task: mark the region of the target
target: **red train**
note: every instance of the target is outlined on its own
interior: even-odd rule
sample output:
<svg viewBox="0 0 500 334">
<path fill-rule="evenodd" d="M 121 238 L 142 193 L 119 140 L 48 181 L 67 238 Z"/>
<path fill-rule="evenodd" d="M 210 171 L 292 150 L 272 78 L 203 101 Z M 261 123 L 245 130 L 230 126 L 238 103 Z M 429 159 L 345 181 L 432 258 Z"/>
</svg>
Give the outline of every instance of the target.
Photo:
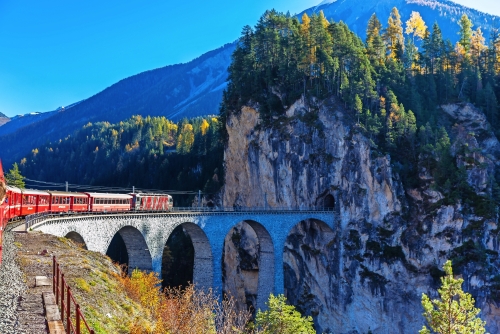
<svg viewBox="0 0 500 334">
<path fill-rule="evenodd" d="M 19 217 L 23 217 L 32 214 L 48 211 L 57 213 L 70 212 L 114 212 L 137 211 L 170 211 L 173 206 L 173 200 L 171 196 L 166 194 L 133 193 L 127 194 L 96 193 L 90 192 L 83 193 L 73 192 L 51 191 L 44 191 L 28 189 L 21 189 L 14 187 L 7 186 L 6 198 L 0 206 L 0 209 L 3 213 L 4 219 L 9 220 Z"/>
</svg>

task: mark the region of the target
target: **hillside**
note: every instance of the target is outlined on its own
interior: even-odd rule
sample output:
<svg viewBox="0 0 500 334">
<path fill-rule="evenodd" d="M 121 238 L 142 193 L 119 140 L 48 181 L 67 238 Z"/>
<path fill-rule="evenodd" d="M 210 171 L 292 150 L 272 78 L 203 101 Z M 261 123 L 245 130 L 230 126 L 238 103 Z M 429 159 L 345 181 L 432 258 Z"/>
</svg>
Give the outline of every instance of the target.
<svg viewBox="0 0 500 334">
<path fill-rule="evenodd" d="M 7 166 L 20 159 L 33 149 L 39 147 L 49 141 L 55 141 L 66 137 L 89 122 L 99 122 L 106 121 L 114 123 L 135 115 L 152 116 L 164 116 L 175 121 L 202 115 L 217 114 L 227 76 L 227 67 L 230 62 L 230 56 L 234 49 L 235 44 L 228 44 L 216 50 L 211 51 L 188 63 L 169 66 L 141 73 L 131 77 L 124 79 L 99 93 L 70 108 L 61 109 L 46 118 L 46 114 L 41 114 L 42 119 L 37 122 L 31 122 L 14 132 L 0 130 L 0 155 Z"/>
<path fill-rule="evenodd" d="M 10 120 L 7 116 L 0 112 L 0 127 L 9 122 Z"/>
</svg>

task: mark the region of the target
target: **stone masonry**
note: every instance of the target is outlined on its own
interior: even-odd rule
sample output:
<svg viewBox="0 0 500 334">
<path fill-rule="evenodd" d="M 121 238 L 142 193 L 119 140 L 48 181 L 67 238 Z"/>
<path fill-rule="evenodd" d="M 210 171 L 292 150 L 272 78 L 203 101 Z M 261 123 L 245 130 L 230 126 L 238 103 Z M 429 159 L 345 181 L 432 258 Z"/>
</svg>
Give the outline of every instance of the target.
<svg viewBox="0 0 500 334">
<path fill-rule="evenodd" d="M 78 242 L 83 240 L 87 249 L 105 254 L 113 237 L 119 232 L 125 243 L 129 259 L 129 267 L 144 270 L 152 270 L 161 274 L 163 250 L 171 233 L 177 226 L 182 225 L 191 238 L 195 252 L 193 281 L 195 285 L 201 288 L 214 288 L 217 292 L 222 292 L 222 256 L 225 237 L 236 224 L 245 221 L 252 227 L 258 236 L 261 247 L 260 254 L 257 308 L 264 308 L 269 293 L 280 294 L 284 292 L 283 263 L 283 251 L 286 239 L 292 228 L 300 222 L 309 219 L 321 220 L 334 230 L 334 212 L 297 211 L 293 212 L 280 212 L 238 212 L 133 214 L 51 218 L 33 226 L 32 229 L 62 237 L 79 235 Z"/>
</svg>

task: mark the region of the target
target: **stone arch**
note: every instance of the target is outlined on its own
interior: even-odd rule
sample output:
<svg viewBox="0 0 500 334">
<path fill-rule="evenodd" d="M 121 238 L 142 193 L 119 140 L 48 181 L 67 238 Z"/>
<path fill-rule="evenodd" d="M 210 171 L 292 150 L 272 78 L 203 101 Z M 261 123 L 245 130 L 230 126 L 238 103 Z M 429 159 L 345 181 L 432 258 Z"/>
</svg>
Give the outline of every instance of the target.
<svg viewBox="0 0 500 334">
<path fill-rule="evenodd" d="M 255 234 L 258 243 L 257 270 L 251 264 L 247 271 L 254 270 L 258 272 L 250 276 L 251 281 L 253 278 L 253 283 L 250 283 L 256 291 L 255 305 L 254 303 L 255 310 L 266 308 L 265 303 L 268 300 L 269 294 L 273 292 L 274 286 L 275 265 L 273 240 L 265 227 L 261 224 L 253 220 L 243 220 L 231 228 L 224 240 L 224 249 L 226 249 L 226 242 L 233 239 L 233 244 L 238 237 L 238 236 L 235 237 L 234 231 L 240 226 L 247 224 Z M 225 269 L 225 262 L 228 257 L 225 253 L 222 259 L 223 267 L 223 272 L 228 273 Z M 241 269 L 242 256 L 239 254 L 238 268 Z M 245 297 L 245 302 L 249 307 L 248 299 L 249 298 Z M 229 288 L 227 282 L 223 285 Z M 230 279 L 226 276 L 226 280 Z M 255 285 L 255 277 L 257 281 Z"/>
<path fill-rule="evenodd" d="M 111 248 L 115 245 L 113 240 L 121 239 L 125 247 L 128 268 L 130 273 L 132 269 L 137 269 L 145 271 L 152 271 L 152 257 L 147 245 L 145 238 L 137 228 L 130 226 L 124 226 L 115 234 L 108 247 L 106 254 L 111 254 Z"/>
<path fill-rule="evenodd" d="M 87 250 L 87 245 L 83 237 L 78 233 L 74 231 L 71 231 L 65 235 L 65 238 L 72 240 L 75 244 L 84 249 Z"/>
<path fill-rule="evenodd" d="M 197 287 L 203 289 L 208 289 L 212 287 L 213 283 L 213 258 L 212 251 L 208 237 L 202 229 L 197 225 L 190 222 L 179 224 L 177 227 L 182 227 L 184 231 L 190 238 L 194 251 L 193 276 L 192 283 Z M 169 243 L 170 237 L 169 237 L 165 244 Z"/>
<path fill-rule="evenodd" d="M 283 251 L 284 293 L 290 304 L 294 305 L 305 315 L 313 316 L 316 332 L 330 332 L 329 327 L 324 327 L 325 324 L 330 325 L 324 319 L 335 318 L 330 301 L 336 300 L 339 286 L 339 241 L 335 232 L 326 222 L 316 219 L 305 219 L 293 226 L 286 237 Z M 323 319 L 323 324 L 319 323 L 318 319 Z"/>
</svg>

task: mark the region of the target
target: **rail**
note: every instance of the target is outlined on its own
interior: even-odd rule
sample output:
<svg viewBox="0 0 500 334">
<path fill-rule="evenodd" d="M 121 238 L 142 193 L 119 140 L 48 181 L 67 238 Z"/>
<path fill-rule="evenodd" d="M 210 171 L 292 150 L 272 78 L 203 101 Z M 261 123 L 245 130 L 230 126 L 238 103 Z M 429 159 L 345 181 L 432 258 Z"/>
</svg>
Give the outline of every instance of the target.
<svg viewBox="0 0 500 334">
<path fill-rule="evenodd" d="M 61 317 L 63 324 L 66 322 L 66 328 L 68 333 L 75 334 L 85 333 L 81 331 L 81 325 L 83 321 L 84 327 L 89 334 L 95 334 L 94 330 L 89 326 L 81 310 L 79 305 L 74 298 L 70 288 L 67 284 L 59 265 L 56 260 L 56 256 L 53 256 L 53 290 L 56 300 L 56 304 L 61 308 Z M 72 318 L 72 304 L 74 305 L 75 314 Z"/>
<path fill-rule="evenodd" d="M 90 211 L 72 212 L 59 212 L 47 211 L 27 216 L 25 220 L 25 226 L 27 231 L 33 226 L 47 219 L 80 216 L 93 216 L 122 214 L 157 214 L 161 213 L 165 214 L 174 213 L 191 213 L 195 214 L 200 213 L 218 213 L 222 214 L 227 213 L 276 213 L 299 212 L 303 213 L 308 212 L 329 212 L 335 209 L 328 207 L 311 208 L 297 207 L 174 207 L 169 210 L 130 210 L 126 211 L 122 210 L 113 210 L 94 212 Z"/>
</svg>

